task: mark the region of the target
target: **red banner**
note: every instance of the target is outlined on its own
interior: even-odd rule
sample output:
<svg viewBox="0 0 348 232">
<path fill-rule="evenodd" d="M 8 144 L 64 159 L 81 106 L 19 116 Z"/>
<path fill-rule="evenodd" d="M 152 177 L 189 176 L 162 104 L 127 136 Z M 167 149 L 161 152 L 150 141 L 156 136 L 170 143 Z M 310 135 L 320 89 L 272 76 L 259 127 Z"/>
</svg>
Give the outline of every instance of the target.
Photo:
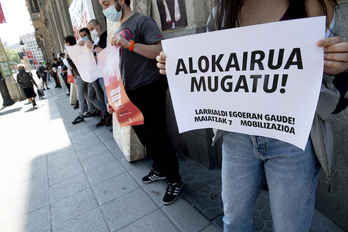
<svg viewBox="0 0 348 232">
<path fill-rule="evenodd" d="M 1 6 L 1 1 L 0 4 L 0 25 L 2 23 L 6 23 L 5 17 Z"/>
<path fill-rule="evenodd" d="M 131 102 L 126 93 L 123 85 L 122 80 L 120 73 L 119 66 L 119 48 L 112 46 L 107 46 L 102 52 L 98 54 L 99 62 L 103 75 L 108 101 L 111 107 L 116 113 L 117 119 L 121 127 L 130 126 L 141 125 L 145 122 L 142 114 L 140 110 Z"/>
<path fill-rule="evenodd" d="M 31 51 L 25 51 L 26 54 L 29 59 L 34 57 L 33 56 L 33 55 Z"/>
</svg>

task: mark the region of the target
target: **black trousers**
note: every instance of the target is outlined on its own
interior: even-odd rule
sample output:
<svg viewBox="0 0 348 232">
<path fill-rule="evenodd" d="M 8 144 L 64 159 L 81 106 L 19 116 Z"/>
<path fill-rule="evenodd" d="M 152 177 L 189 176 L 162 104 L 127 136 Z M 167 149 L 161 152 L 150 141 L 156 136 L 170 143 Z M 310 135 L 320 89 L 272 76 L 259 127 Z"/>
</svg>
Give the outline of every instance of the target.
<svg viewBox="0 0 348 232">
<path fill-rule="evenodd" d="M 179 166 L 177 157 L 174 149 L 173 148 L 166 130 L 166 121 L 165 117 L 166 111 L 166 92 L 168 88 L 166 77 L 160 76 L 160 78 L 150 84 L 141 87 L 136 90 L 131 91 L 127 91 L 127 94 L 132 103 L 137 106 L 144 116 L 144 125 L 134 126 L 133 127 L 142 144 L 146 147 L 148 152 L 153 160 L 153 169 L 158 172 L 166 174 L 168 182 L 173 183 L 181 182 L 181 178 L 179 174 Z"/>
</svg>

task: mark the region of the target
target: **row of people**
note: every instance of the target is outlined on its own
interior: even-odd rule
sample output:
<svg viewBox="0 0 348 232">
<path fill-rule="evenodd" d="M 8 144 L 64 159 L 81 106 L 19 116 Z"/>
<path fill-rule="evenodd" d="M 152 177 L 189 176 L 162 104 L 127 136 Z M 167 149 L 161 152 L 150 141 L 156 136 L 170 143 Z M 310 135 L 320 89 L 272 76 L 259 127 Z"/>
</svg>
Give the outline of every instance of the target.
<svg viewBox="0 0 348 232">
<path fill-rule="evenodd" d="M 273 227 L 275 231 L 309 231 L 315 204 L 315 192 L 319 175 L 320 165 L 315 155 L 320 149 L 313 137 L 309 137 L 307 145 L 304 151 L 290 144 L 278 140 L 260 136 L 254 136 L 224 131 L 223 136 L 222 194 L 224 209 L 224 231 L 253 231 L 253 206 L 260 191 L 261 177 L 265 172 L 268 183 L 273 221 Z M 163 204 L 169 204 L 175 202 L 182 188 L 182 184 L 177 157 L 167 134 L 165 118 L 167 84 L 166 77 L 160 73 L 165 74 L 165 55 L 162 51 L 161 42 L 164 38 L 156 23 L 150 17 L 132 12 L 130 5 L 130 0 L 100 0 L 104 15 L 111 21 L 121 23 L 111 41 L 111 45 L 121 47 L 120 54 L 120 70 L 126 92 L 129 98 L 142 112 L 145 120 L 143 125 L 133 127 L 140 140 L 153 159 L 153 170 L 141 180 L 145 183 L 167 179 L 168 185 L 163 198 Z M 334 23 L 334 5 L 337 1 L 325 0 L 309 0 L 298 2 L 286 0 L 282 1 L 270 0 L 218 0 L 217 4 L 212 13 L 208 25 L 210 30 L 218 30 L 293 19 L 326 15 L 328 28 L 333 35 L 337 34 L 336 27 L 328 27 Z M 348 65 L 348 43 L 343 39 L 335 36 L 318 41 L 317 46 L 324 47 L 324 74 L 333 76 L 345 70 Z M 93 33 L 84 30 L 80 31 L 80 36 L 90 38 L 81 44 L 89 47 L 98 53 L 102 51 L 107 45 L 106 33 L 97 44 L 93 44 L 91 36 L 100 25 L 92 23 L 94 27 L 88 26 Z M 67 36 L 64 40 L 67 46 L 72 46 L 76 44 L 74 36 Z M 323 123 L 327 120 L 317 111 L 318 119 Z M 71 63 L 76 79 L 80 75 Z M 327 85 L 327 79 L 323 78 L 323 86 Z M 107 104 L 107 110 L 112 113 L 111 107 Z M 158 63 L 159 71 L 156 65 L 156 56 Z M 99 31 L 99 36 L 104 35 Z M 324 103 L 319 101 L 319 105 Z"/>
</svg>

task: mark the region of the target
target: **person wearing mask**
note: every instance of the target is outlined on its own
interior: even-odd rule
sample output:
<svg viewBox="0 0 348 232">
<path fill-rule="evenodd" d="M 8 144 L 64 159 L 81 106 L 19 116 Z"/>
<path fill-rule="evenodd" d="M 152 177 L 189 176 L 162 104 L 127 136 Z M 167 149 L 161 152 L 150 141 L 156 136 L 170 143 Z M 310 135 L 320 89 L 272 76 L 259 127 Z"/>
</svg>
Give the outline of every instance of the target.
<svg viewBox="0 0 348 232">
<path fill-rule="evenodd" d="M 114 22 L 120 22 L 120 25 L 110 44 L 120 47 L 120 70 L 126 93 L 131 101 L 142 113 L 144 117 L 144 124 L 133 127 L 142 144 L 145 146 L 153 161 L 153 170 L 147 175 L 142 178 L 143 183 L 150 183 L 158 180 L 167 179 L 168 185 L 163 198 L 163 204 L 167 205 L 173 203 L 177 198 L 182 188 L 182 184 L 181 177 L 179 173 L 179 165 L 178 160 L 167 133 L 167 129 L 165 116 L 166 108 L 166 93 L 168 86 L 166 78 L 159 74 L 155 59 L 157 55 L 162 49 L 161 41 L 164 37 L 154 20 L 147 16 L 133 12 L 130 7 L 130 0 L 100 0 L 104 15 L 110 20 Z M 113 110 L 109 107 L 110 112 Z"/>
<path fill-rule="evenodd" d="M 87 28 L 89 29 L 91 33 L 91 37 L 94 42 L 95 43 L 89 42 L 88 41 L 87 46 L 92 49 L 97 53 L 97 63 L 98 61 L 98 53 L 100 52 L 106 47 L 107 43 L 107 31 L 102 31 L 100 23 L 95 19 L 93 19 L 88 22 Z M 101 73 L 101 77 L 98 79 L 100 87 L 103 91 L 104 95 L 104 102 L 106 106 L 108 103 L 107 97 L 105 89 L 105 86 L 103 78 Z M 111 116 L 110 119 L 112 118 Z"/>
<path fill-rule="evenodd" d="M 317 125 L 328 127 L 330 123 L 328 117 L 335 108 L 335 104 L 326 105 L 330 102 L 337 102 L 336 96 L 326 94 L 322 91 L 319 100 L 310 136 L 304 151 L 293 145 L 279 140 L 266 137 L 249 135 L 232 132 L 217 132 L 223 136 L 222 155 L 223 159 L 222 168 L 222 197 L 224 209 L 224 231 L 254 231 L 253 208 L 260 191 L 262 174 L 265 173 L 270 196 L 270 202 L 274 231 L 309 231 L 315 207 L 315 195 L 320 169 L 320 165 L 316 156 L 323 153 L 327 156 L 332 155 L 333 151 L 326 148 L 326 144 L 333 144 L 333 135 L 327 132 L 319 136 L 316 131 L 320 130 Z M 324 0 L 289 1 L 263 0 L 256 1 L 249 0 L 219 0 L 207 23 L 207 31 L 247 26 L 278 21 L 327 15 L 327 37 L 317 42 L 317 46 L 324 48 L 324 70 L 322 84 L 322 90 L 328 85 L 332 85 L 332 78 L 327 75 L 334 76 L 344 71 L 348 65 L 348 44 L 343 38 L 337 37 L 338 31 L 338 26 L 334 16 L 334 5 L 337 1 Z M 160 73 L 165 73 L 165 67 L 166 55 L 162 52 L 157 58 Z"/>
<path fill-rule="evenodd" d="M 37 105 L 35 101 L 35 97 L 37 96 L 34 91 L 33 86 L 34 84 L 38 89 L 38 86 L 34 80 L 31 73 L 26 72 L 25 69 L 24 65 L 18 65 L 18 69 L 19 73 L 17 75 L 17 81 L 20 85 L 23 90 L 24 93 L 27 98 L 33 106 L 34 107 Z"/>
<path fill-rule="evenodd" d="M 70 59 L 68 54 L 66 54 L 66 57 L 69 64 L 72 70 L 73 76 L 74 74 L 76 89 L 79 109 L 78 115 L 72 123 L 74 125 L 84 121 L 83 112 L 84 114 L 84 107 L 86 103 L 87 89 L 87 83 L 83 81 L 73 61 Z M 76 40 L 74 36 L 69 35 L 64 38 L 64 42 L 66 46 L 72 46 L 76 45 Z"/>
<path fill-rule="evenodd" d="M 102 113 L 101 121 L 97 123 L 96 126 L 99 127 L 106 125 L 106 124 L 111 116 L 112 115 L 107 112 L 106 106 L 104 102 L 104 94 L 99 84 L 99 80 L 98 79 L 89 84 L 88 82 L 88 87 L 87 100 L 97 109 Z M 91 44 L 93 41 L 91 37 L 91 34 L 88 28 L 82 28 L 79 33 L 82 39 L 78 44 L 82 46 L 87 45 L 88 40 Z"/>
</svg>

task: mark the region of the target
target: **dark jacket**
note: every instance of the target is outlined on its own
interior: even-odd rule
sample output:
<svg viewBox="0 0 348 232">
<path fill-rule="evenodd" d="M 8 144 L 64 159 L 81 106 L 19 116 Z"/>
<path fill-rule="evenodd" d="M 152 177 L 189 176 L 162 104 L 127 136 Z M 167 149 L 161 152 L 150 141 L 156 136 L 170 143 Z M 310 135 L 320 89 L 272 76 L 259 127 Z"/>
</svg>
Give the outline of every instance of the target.
<svg viewBox="0 0 348 232">
<path fill-rule="evenodd" d="M 17 74 L 17 81 L 23 89 L 26 88 L 33 87 L 33 85 L 37 86 L 37 85 L 31 74 L 23 70 L 21 71 Z"/>
</svg>

